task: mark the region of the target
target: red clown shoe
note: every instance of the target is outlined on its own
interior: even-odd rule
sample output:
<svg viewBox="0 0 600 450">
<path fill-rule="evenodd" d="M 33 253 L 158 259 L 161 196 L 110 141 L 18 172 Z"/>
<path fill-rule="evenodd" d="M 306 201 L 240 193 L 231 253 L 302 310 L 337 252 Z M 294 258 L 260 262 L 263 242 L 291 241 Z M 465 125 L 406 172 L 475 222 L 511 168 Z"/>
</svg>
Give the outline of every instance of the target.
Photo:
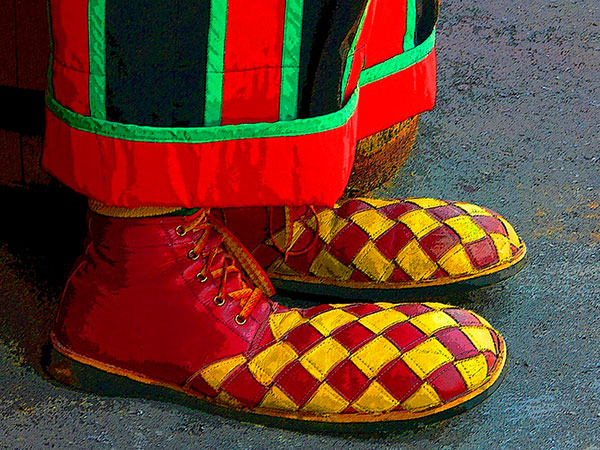
<svg viewBox="0 0 600 450">
<path fill-rule="evenodd" d="M 320 305 L 306 309 L 289 309 L 267 298 L 274 290 L 259 265 L 222 223 L 202 210 L 190 216 L 165 216 L 150 218 L 115 218 L 89 213 L 89 246 L 67 282 L 51 340 L 53 348 L 46 369 L 58 380 L 79 387 L 121 394 L 129 392 L 186 399 L 213 407 L 223 414 L 238 413 L 249 420 L 281 423 L 287 426 L 349 426 L 354 431 L 391 422 L 398 424 L 443 417 L 461 411 L 485 398 L 498 385 L 506 357 L 504 339 L 482 318 L 471 312 L 438 303 L 410 304 L 375 303 L 369 304 Z"/>
<path fill-rule="evenodd" d="M 265 270 L 276 288 L 287 292 L 376 300 L 443 294 L 451 290 L 481 287 L 506 279 L 522 268 L 526 251 L 525 245 L 508 222 L 494 211 L 471 204 L 422 198 L 384 200 L 371 198 L 359 198 L 340 202 L 333 208 L 319 207 L 283 208 L 242 208 L 221 210 L 226 225 L 245 245 Z"/>
</svg>

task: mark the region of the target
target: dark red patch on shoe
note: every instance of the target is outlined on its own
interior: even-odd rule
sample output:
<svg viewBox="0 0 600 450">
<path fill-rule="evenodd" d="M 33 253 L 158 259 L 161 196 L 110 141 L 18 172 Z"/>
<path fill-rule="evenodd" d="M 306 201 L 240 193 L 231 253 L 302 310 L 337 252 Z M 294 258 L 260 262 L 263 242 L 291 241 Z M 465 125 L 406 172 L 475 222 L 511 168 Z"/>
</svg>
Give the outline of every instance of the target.
<svg viewBox="0 0 600 450">
<path fill-rule="evenodd" d="M 398 400 L 402 402 L 415 392 L 422 383 L 421 379 L 411 371 L 409 367 L 402 360 L 398 359 L 383 369 L 378 377 L 377 381 Z"/>
<path fill-rule="evenodd" d="M 350 265 L 353 259 L 359 251 L 369 239 L 369 236 L 359 227 L 354 224 L 350 223 L 338 233 L 329 245 L 329 252 L 346 265 Z"/>
<path fill-rule="evenodd" d="M 399 311 L 412 318 L 413 317 L 426 313 L 432 310 L 432 309 L 422 304 L 401 304 L 393 308 Z"/>
<path fill-rule="evenodd" d="M 427 213 L 440 221 L 444 221 L 451 218 L 456 216 L 465 215 L 465 212 L 459 208 L 450 204 L 450 205 L 436 207 L 427 209 Z"/>
<path fill-rule="evenodd" d="M 268 390 L 254 378 L 248 368 L 245 366 L 233 376 L 228 378 L 222 387 L 226 392 L 246 406 L 254 408 L 258 404 L 266 392 Z"/>
<path fill-rule="evenodd" d="M 354 269 L 354 270 L 350 278 L 351 281 L 362 282 L 369 282 L 373 283 L 374 282 L 363 273 L 357 269 Z"/>
<path fill-rule="evenodd" d="M 464 359 L 469 357 L 476 356 L 479 352 L 477 348 L 472 343 L 464 333 L 458 328 L 453 327 L 442 330 L 435 333 L 435 337 L 458 359 Z"/>
<path fill-rule="evenodd" d="M 371 206 L 359 200 L 349 200 L 342 204 L 338 209 L 334 210 L 339 217 L 348 218 L 355 213 L 369 209 L 373 209 Z"/>
<path fill-rule="evenodd" d="M 285 339 L 288 343 L 292 345 L 298 353 L 302 354 L 322 340 L 323 336 L 311 325 L 308 322 L 297 327 L 290 331 Z"/>
<path fill-rule="evenodd" d="M 307 318 L 309 318 L 309 319 L 326 311 L 333 309 L 334 308 L 327 304 L 322 304 L 317 306 L 311 307 L 307 309 L 302 310 L 302 315 Z"/>
<path fill-rule="evenodd" d="M 363 345 L 369 340 L 375 337 L 376 335 L 358 322 L 352 322 L 351 324 L 345 327 L 341 327 L 341 331 L 335 331 L 331 336 L 351 352 L 359 346 Z"/>
<path fill-rule="evenodd" d="M 364 391 L 369 382 L 369 378 L 349 360 L 344 360 L 327 376 L 325 381 L 341 394 L 346 400 L 350 401 L 354 399 Z"/>
<path fill-rule="evenodd" d="M 402 322 L 384 331 L 384 336 L 393 343 L 394 343 L 399 350 L 403 352 L 407 351 L 424 341 L 429 337 L 409 322 Z"/>
<path fill-rule="evenodd" d="M 374 304 L 365 303 L 363 304 L 355 304 L 345 307 L 344 306 L 344 310 L 360 318 L 369 314 L 380 311 L 383 309 Z"/>
<path fill-rule="evenodd" d="M 390 219 L 395 220 L 403 215 L 407 213 L 421 208 L 413 203 L 404 202 L 400 202 L 395 204 L 385 206 L 378 209 L 379 212 L 383 214 Z"/>
<path fill-rule="evenodd" d="M 507 232 L 503 225 L 496 217 L 486 216 L 473 216 L 472 218 L 487 234 L 494 233 L 501 234 L 507 237 Z"/>
<path fill-rule="evenodd" d="M 493 370 L 498 360 L 496 356 L 490 351 L 486 351 L 483 353 L 486 360 L 487 365 L 488 369 L 488 374 L 492 373 Z"/>
<path fill-rule="evenodd" d="M 460 242 L 460 238 L 448 225 L 442 225 L 429 233 L 420 239 L 419 243 L 423 250 L 435 261 L 437 261 L 446 253 Z"/>
<path fill-rule="evenodd" d="M 437 279 L 444 278 L 448 277 L 448 273 L 444 270 L 442 268 L 438 268 L 429 278 L 430 279 Z"/>
<path fill-rule="evenodd" d="M 444 310 L 445 313 L 449 315 L 462 326 L 482 326 L 481 322 L 472 314 L 466 310 L 455 308 L 449 308 Z"/>
<path fill-rule="evenodd" d="M 376 240 L 375 243 L 380 252 L 390 260 L 394 259 L 398 254 L 414 236 L 408 227 L 402 223 L 397 223 Z"/>
<path fill-rule="evenodd" d="M 477 241 L 466 244 L 465 248 L 475 268 L 482 269 L 490 266 L 498 262 L 498 255 L 494 243 L 490 237 L 486 236 L 486 237 Z"/>
<path fill-rule="evenodd" d="M 434 388 L 442 400 L 445 402 L 449 401 L 465 393 L 467 389 L 466 385 L 459 371 L 450 363 L 433 372 L 428 379 L 428 383 Z"/>
<path fill-rule="evenodd" d="M 390 282 L 408 282 L 413 280 L 412 278 L 401 269 L 399 267 L 395 267 L 391 275 L 388 279 L 387 281 Z"/>
<path fill-rule="evenodd" d="M 275 384 L 279 387 L 300 406 L 304 404 L 317 388 L 320 383 L 297 361 L 293 361 L 278 377 L 275 381 Z"/>
</svg>

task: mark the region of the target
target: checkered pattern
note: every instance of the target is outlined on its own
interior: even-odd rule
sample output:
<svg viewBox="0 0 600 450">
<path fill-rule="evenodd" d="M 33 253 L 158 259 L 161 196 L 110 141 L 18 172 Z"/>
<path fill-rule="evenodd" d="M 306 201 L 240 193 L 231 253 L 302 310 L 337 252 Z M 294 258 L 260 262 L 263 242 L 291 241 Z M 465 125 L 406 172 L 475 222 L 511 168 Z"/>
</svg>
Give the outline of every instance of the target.
<svg viewBox="0 0 600 450">
<path fill-rule="evenodd" d="M 489 270 L 513 259 L 524 245 L 513 228 L 505 219 L 492 211 L 472 204 L 423 198 L 412 198 L 401 200 L 385 200 L 362 198 L 349 200 L 330 208 L 317 208 L 317 217 L 307 213 L 294 222 L 291 240 L 283 228 L 275 231 L 274 238 L 281 248 L 289 247 L 292 252 L 286 260 L 269 239 L 252 252 L 272 278 L 281 275 L 294 276 L 312 276 L 339 281 L 399 283 L 446 279 L 455 280 Z M 319 235 L 316 244 L 307 252 L 294 256 L 293 252 L 306 249 L 315 238 L 318 220 Z"/>
<path fill-rule="evenodd" d="M 302 310 L 281 308 L 269 318 L 270 337 L 254 350 L 210 364 L 200 372 L 201 380 L 213 389 L 218 402 L 241 407 L 326 414 L 349 413 L 382 413 L 392 411 L 416 412 L 436 409 L 480 387 L 488 381 L 497 365 L 503 358 L 499 336 L 486 321 L 473 313 L 438 303 L 408 304 L 375 303 L 371 304 L 324 305 Z"/>
</svg>

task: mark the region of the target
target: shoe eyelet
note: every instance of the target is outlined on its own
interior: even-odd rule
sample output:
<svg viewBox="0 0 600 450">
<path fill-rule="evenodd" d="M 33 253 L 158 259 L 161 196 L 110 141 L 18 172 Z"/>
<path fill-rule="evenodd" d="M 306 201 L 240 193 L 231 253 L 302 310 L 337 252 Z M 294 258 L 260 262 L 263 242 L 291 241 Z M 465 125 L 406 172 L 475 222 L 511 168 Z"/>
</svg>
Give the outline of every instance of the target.
<svg viewBox="0 0 600 450">
<path fill-rule="evenodd" d="M 235 316 L 235 319 L 234 319 L 237 324 L 241 326 L 245 324 L 246 322 L 246 318 L 245 318 L 238 314 L 238 315 Z"/>
<path fill-rule="evenodd" d="M 182 237 L 186 235 L 187 233 L 187 232 L 183 226 L 179 225 L 175 228 L 175 232 L 178 236 Z"/>
<path fill-rule="evenodd" d="M 203 275 L 200 272 L 196 274 L 196 280 L 200 282 L 201 283 L 205 283 L 208 279 L 209 278 Z"/>
<path fill-rule="evenodd" d="M 213 298 L 213 302 L 216 306 L 220 307 L 224 305 L 225 303 L 225 299 L 218 296 L 216 296 Z"/>
<path fill-rule="evenodd" d="M 197 253 L 196 253 L 194 249 L 191 249 L 188 253 L 187 255 L 189 259 L 193 260 L 197 260 L 198 259 L 200 255 Z"/>
</svg>

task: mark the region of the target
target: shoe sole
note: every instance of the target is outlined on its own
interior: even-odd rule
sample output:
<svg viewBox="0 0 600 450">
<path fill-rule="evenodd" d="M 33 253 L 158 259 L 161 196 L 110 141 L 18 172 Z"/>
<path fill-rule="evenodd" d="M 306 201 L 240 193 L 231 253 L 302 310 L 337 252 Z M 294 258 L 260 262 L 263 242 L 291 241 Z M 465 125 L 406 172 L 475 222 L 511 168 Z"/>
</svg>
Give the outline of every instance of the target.
<svg viewBox="0 0 600 450">
<path fill-rule="evenodd" d="M 490 396 L 501 384 L 505 375 L 504 367 L 507 361 L 506 349 L 504 341 L 500 336 L 500 349 L 498 362 L 488 380 L 477 389 L 440 407 L 420 412 L 399 411 L 377 414 L 358 413 L 352 414 L 317 415 L 299 411 L 291 412 L 262 409 L 249 410 L 218 405 L 206 397 L 193 391 L 184 389 L 178 385 L 157 380 L 103 363 L 77 354 L 64 347 L 52 333 L 51 343 L 44 347 L 42 359 L 42 367 L 53 380 L 77 390 L 108 396 L 144 398 L 154 400 L 165 401 L 246 422 L 305 432 L 368 434 L 376 432 L 404 431 L 445 419 L 461 413 L 477 405 Z"/>
<path fill-rule="evenodd" d="M 310 276 L 304 277 L 288 276 L 266 272 L 279 295 L 294 297 L 302 294 L 302 299 L 313 300 L 323 303 L 324 299 L 331 299 L 331 304 L 341 300 L 380 301 L 388 300 L 393 301 L 411 299 L 421 299 L 425 297 L 437 297 L 476 289 L 492 285 L 514 276 L 525 266 L 527 259 L 527 253 L 525 244 L 511 260 L 478 273 L 466 277 L 448 278 L 439 280 L 396 283 L 390 282 L 383 283 L 325 280 Z"/>
</svg>

